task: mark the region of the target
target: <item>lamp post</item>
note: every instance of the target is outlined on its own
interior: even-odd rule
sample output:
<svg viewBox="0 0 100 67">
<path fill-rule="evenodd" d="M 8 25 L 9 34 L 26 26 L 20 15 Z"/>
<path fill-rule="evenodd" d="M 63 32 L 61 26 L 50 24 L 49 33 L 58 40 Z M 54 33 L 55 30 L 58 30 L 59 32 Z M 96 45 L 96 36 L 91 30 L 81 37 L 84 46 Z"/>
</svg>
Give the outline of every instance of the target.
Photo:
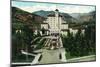
<svg viewBox="0 0 100 67">
<path fill-rule="evenodd" d="M 16 31 L 16 35 L 17 34 L 21 35 L 22 32 L 21 29 L 17 29 Z M 21 43 L 22 41 L 22 36 L 20 37 L 21 39 Z M 22 49 L 23 47 L 23 42 L 22 44 Z"/>
<path fill-rule="evenodd" d="M 20 54 L 19 47 L 20 49 L 19 45 L 20 41 L 19 43 L 21 36 L 20 38 L 21 30 L 18 29 L 14 32 L 16 32 L 17 40 L 17 44 L 16 48 L 17 54 L 16 56 L 17 56 Z"/>
<path fill-rule="evenodd" d="M 23 33 L 22 35 L 22 31 L 23 30 L 19 29 L 17 31 L 16 29 L 16 34 L 19 34 L 22 46 L 21 45 L 21 50 L 25 49 L 24 48 L 23 39 L 22 37 Z M 28 55 L 26 55 L 26 62 L 28 59 Z M 28 51 L 27 48 L 27 46 L 25 47 L 26 49 L 24 50 Z M 17 50 L 18 50 L 18 49 L 17 48 Z"/>
</svg>

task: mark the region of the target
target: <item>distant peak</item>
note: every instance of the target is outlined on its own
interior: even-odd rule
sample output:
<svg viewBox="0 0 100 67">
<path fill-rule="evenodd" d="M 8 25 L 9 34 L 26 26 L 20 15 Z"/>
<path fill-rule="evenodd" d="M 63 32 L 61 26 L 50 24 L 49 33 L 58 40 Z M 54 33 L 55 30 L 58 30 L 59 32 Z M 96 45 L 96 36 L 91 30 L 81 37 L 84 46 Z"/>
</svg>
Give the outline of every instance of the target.
<svg viewBox="0 0 100 67">
<path fill-rule="evenodd" d="M 39 11 L 43 11 L 45 10 L 41 10 Z"/>
<path fill-rule="evenodd" d="M 57 8 L 55 11 L 59 11 Z"/>
</svg>

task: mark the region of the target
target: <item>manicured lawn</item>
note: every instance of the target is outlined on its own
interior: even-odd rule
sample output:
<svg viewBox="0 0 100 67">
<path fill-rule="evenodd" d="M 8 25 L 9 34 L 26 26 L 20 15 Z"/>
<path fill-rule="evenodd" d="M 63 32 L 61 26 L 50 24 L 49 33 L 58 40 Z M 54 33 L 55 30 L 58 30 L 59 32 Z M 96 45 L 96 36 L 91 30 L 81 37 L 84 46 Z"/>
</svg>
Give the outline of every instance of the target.
<svg viewBox="0 0 100 67">
<path fill-rule="evenodd" d="M 32 62 L 32 60 L 36 57 L 32 56 L 21 55 L 23 54 L 20 55 L 12 58 L 15 58 L 11 60 L 13 61 L 11 62 Z"/>
</svg>

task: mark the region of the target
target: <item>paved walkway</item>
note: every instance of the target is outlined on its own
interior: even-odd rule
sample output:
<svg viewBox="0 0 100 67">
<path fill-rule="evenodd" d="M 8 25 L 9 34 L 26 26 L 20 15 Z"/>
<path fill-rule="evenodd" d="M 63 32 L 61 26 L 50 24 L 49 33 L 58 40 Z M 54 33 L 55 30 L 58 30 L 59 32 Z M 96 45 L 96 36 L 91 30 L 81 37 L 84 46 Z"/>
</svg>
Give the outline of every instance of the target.
<svg viewBox="0 0 100 67">
<path fill-rule="evenodd" d="M 65 49 L 60 47 L 64 47 L 63 46 L 61 39 L 61 37 L 58 42 L 59 42 L 60 46 L 58 49 L 52 50 L 43 49 L 42 52 L 42 58 L 40 62 L 38 63 L 40 64 L 44 64 L 53 63 L 57 63 L 66 62 L 65 51 Z M 58 39 L 60 37 L 48 36 L 44 38 L 54 39 Z M 50 40 L 48 44 L 52 43 L 50 42 Z M 61 54 L 61 59 L 60 57 Z M 46 45 L 47 45 L 47 44 L 46 43 Z"/>
<path fill-rule="evenodd" d="M 42 49 L 42 58 L 38 64 L 42 64 L 55 63 L 59 63 L 66 62 L 65 53 L 64 55 L 65 49 L 63 48 L 58 49 L 52 50 Z M 60 53 L 62 57 L 60 60 Z"/>
<path fill-rule="evenodd" d="M 59 63 L 66 62 L 65 51 L 65 49 L 61 47 L 63 47 L 63 44 L 60 42 L 62 42 L 60 37 L 60 39 L 58 39 L 58 37 L 51 36 L 47 36 L 42 38 L 46 38 L 50 40 L 46 40 L 48 41 L 43 45 L 48 47 L 46 47 L 45 47 L 40 50 L 34 51 L 37 52 L 41 52 L 42 57 L 40 61 L 40 63 L 38 60 L 40 56 L 41 55 L 37 56 L 36 57 L 33 61 L 32 64 L 44 64 L 55 63 Z M 46 48 L 49 47 L 46 45 L 49 45 L 51 43 L 50 39 L 57 39 L 60 40 L 56 42 L 58 43 L 59 41 L 60 47 L 59 48 L 51 50 Z M 60 57 L 61 54 L 61 59 Z"/>
<path fill-rule="evenodd" d="M 65 57 L 66 52 L 64 48 L 62 48 L 60 49 L 61 57 L 62 57 L 61 60 L 62 62 L 66 62 L 67 60 L 66 59 L 66 55 Z"/>
<path fill-rule="evenodd" d="M 43 64 L 54 63 L 60 63 L 61 62 L 59 58 L 60 51 L 58 49 L 56 50 L 49 50 L 43 49 L 42 58 L 40 62 L 39 63 L 39 64 Z"/>
<path fill-rule="evenodd" d="M 37 54 L 39 55 L 35 56 L 35 59 L 32 61 L 31 65 L 40 63 L 38 61 L 39 57 L 40 59 L 41 54 Z"/>
</svg>

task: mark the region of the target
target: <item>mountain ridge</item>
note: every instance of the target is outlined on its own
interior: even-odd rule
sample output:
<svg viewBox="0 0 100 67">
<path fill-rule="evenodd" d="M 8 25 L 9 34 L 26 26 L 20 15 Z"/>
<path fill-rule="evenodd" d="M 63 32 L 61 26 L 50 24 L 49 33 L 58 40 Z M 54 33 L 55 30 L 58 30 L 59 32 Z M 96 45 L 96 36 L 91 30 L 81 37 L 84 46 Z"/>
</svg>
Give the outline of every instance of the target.
<svg viewBox="0 0 100 67">
<path fill-rule="evenodd" d="M 39 10 L 40 11 L 31 12 L 34 14 L 40 15 L 41 16 L 47 18 L 48 15 L 53 13 L 54 14 L 56 12 L 52 11 Z M 65 21 L 73 22 L 71 21 L 77 22 L 77 19 L 74 18 L 67 13 L 59 12 L 62 16 L 63 14 L 63 18 L 65 19 Z"/>
</svg>

